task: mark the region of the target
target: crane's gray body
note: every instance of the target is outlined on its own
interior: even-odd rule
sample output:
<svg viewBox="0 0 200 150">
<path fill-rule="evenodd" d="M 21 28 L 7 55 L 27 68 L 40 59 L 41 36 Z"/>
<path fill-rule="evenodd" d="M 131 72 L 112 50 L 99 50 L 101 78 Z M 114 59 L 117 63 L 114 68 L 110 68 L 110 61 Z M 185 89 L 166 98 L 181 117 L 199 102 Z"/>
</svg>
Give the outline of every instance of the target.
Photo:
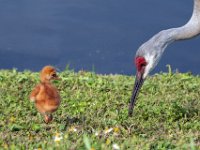
<svg viewBox="0 0 200 150">
<path fill-rule="evenodd" d="M 188 22 L 183 26 L 177 28 L 173 28 L 161 31 L 155 35 L 150 39 L 139 47 L 138 51 L 136 53 L 136 57 L 139 56 L 140 56 L 144 57 L 147 62 L 147 65 L 144 73 L 143 78 L 147 78 L 146 77 L 152 69 L 156 66 L 162 55 L 166 47 L 171 43 L 178 40 L 182 40 L 189 39 L 196 36 L 200 34 L 200 0 L 194 0 L 194 7 L 193 11 L 192 16 Z"/>
</svg>

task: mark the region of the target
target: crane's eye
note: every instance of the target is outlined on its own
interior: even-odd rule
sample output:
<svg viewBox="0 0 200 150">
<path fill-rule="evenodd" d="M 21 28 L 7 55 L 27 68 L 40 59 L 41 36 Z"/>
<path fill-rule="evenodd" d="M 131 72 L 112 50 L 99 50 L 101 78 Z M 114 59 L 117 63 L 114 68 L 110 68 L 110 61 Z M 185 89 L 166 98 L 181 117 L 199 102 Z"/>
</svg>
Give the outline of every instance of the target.
<svg viewBox="0 0 200 150">
<path fill-rule="evenodd" d="M 145 63 L 141 63 L 140 66 L 141 67 L 145 67 L 147 65 L 146 62 Z"/>
</svg>

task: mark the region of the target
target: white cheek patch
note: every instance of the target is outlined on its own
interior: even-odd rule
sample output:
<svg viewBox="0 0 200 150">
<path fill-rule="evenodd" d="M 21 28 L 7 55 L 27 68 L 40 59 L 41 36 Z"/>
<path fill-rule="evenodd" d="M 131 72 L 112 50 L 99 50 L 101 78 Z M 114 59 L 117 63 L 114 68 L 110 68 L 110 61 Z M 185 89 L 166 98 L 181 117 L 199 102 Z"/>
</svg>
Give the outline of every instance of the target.
<svg viewBox="0 0 200 150">
<path fill-rule="evenodd" d="M 154 67 L 154 62 L 153 64 L 154 56 L 152 55 L 147 55 L 146 54 L 145 59 L 147 62 L 147 66 L 146 64 L 145 70 L 143 76 L 144 80 L 146 78 L 149 73 Z"/>
</svg>

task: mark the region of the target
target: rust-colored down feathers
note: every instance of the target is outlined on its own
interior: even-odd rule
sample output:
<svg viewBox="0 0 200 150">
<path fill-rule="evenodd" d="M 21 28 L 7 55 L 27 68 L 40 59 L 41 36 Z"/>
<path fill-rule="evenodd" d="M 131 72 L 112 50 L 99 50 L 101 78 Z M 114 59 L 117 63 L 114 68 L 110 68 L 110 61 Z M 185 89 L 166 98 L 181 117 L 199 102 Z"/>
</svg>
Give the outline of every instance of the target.
<svg viewBox="0 0 200 150">
<path fill-rule="evenodd" d="M 48 123 L 51 121 L 52 121 L 52 113 L 56 111 L 58 108 L 60 104 L 60 96 L 57 88 L 49 81 L 59 79 L 56 73 L 56 69 L 51 66 L 45 66 L 42 70 L 40 74 L 40 78 L 41 82 L 37 85 L 34 88 L 30 95 L 30 100 L 34 102 L 37 109 L 43 116 L 44 114 L 44 120 L 47 124 Z"/>
</svg>

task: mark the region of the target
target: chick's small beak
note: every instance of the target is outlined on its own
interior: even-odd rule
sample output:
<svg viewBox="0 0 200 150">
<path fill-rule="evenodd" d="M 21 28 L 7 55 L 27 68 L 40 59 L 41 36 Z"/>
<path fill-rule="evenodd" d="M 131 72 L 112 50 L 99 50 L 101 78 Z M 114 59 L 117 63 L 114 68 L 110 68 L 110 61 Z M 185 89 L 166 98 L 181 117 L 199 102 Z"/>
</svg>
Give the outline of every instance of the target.
<svg viewBox="0 0 200 150">
<path fill-rule="evenodd" d="M 139 93 L 140 89 L 142 86 L 144 81 L 143 77 L 143 73 L 139 72 L 137 72 L 134 86 L 131 99 L 129 106 L 129 110 L 128 115 L 131 116 L 132 116 L 133 110 L 136 100 L 137 97 Z"/>
</svg>

